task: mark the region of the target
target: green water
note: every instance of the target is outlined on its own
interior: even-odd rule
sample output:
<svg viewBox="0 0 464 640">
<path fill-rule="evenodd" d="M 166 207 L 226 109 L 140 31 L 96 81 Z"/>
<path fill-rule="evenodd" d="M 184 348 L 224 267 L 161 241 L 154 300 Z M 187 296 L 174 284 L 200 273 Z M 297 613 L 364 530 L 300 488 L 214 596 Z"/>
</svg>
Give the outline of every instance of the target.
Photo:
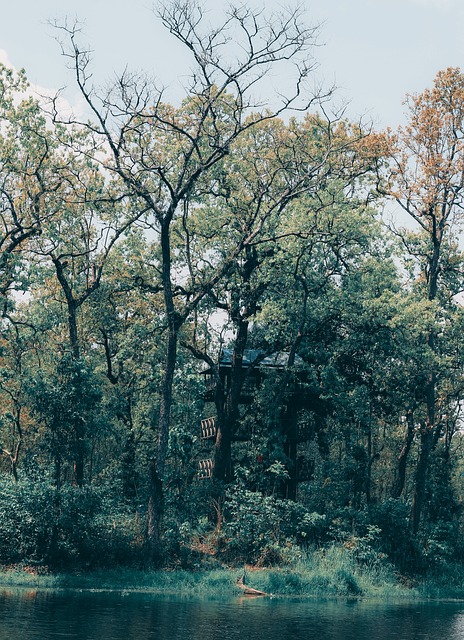
<svg viewBox="0 0 464 640">
<path fill-rule="evenodd" d="M 273 599 L 240 599 L 225 601 L 188 600 L 133 593 L 29 591 L 0 591 L 0 640 L 50 640 L 54 639 L 93 640 L 254 640 L 336 640 L 449 640 L 464 639 L 464 603 L 396 603 L 384 604 L 356 601 L 321 602 L 309 600 Z"/>
</svg>

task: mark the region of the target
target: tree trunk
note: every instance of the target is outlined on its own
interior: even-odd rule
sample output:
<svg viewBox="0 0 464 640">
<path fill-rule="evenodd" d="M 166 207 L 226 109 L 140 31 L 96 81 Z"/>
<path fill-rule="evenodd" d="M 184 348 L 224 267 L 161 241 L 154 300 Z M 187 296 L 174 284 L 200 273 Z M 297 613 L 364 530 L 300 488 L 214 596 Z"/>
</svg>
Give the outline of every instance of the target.
<svg viewBox="0 0 464 640">
<path fill-rule="evenodd" d="M 392 488 L 391 495 L 392 498 L 397 499 L 401 496 L 405 486 L 406 478 L 407 463 L 411 447 L 414 440 L 414 419 L 412 410 L 408 410 L 406 417 L 407 425 L 407 429 L 404 443 L 401 451 L 398 457 L 398 464 L 396 472 L 396 477 Z"/>
<path fill-rule="evenodd" d="M 69 333 L 71 349 L 72 355 L 75 360 L 79 359 L 80 355 L 80 348 L 78 336 L 77 321 L 77 304 L 73 301 L 68 303 L 68 317 Z"/>
<path fill-rule="evenodd" d="M 230 373 L 229 385 L 225 390 L 225 396 L 224 409 L 221 413 L 221 418 L 218 422 L 218 429 L 216 437 L 213 475 L 215 479 L 226 483 L 231 481 L 233 477 L 231 444 L 240 416 L 239 407 L 244 378 L 243 363 L 243 358 L 248 336 L 248 321 L 238 318 L 238 311 L 236 318 L 238 324 L 237 335 L 233 352 Z"/>
<path fill-rule="evenodd" d="M 169 330 L 166 352 L 165 367 L 160 406 L 158 426 L 158 437 L 156 461 L 158 472 L 160 476 L 164 475 L 168 446 L 169 430 L 172 402 L 173 384 L 177 355 L 178 333 L 177 327 Z"/>
<path fill-rule="evenodd" d="M 419 458 L 416 470 L 415 489 L 411 509 L 411 527 L 413 534 L 417 534 L 419 529 L 422 510 L 425 498 L 427 472 L 429 464 L 430 453 L 433 446 L 433 430 L 429 424 L 422 424 L 420 431 L 421 444 Z"/>
<path fill-rule="evenodd" d="M 289 461 L 289 477 L 282 482 L 281 493 L 283 498 L 296 501 L 297 497 L 298 478 L 297 457 L 298 449 L 297 445 L 298 429 L 298 408 L 295 399 L 288 405 L 288 398 L 284 406 L 281 421 L 286 425 L 284 450 L 285 454 Z M 281 398 L 279 404 L 283 403 Z"/>
<path fill-rule="evenodd" d="M 158 440 L 156 457 L 151 460 L 149 472 L 150 482 L 150 489 L 148 511 L 148 526 L 147 530 L 148 544 L 148 564 L 152 564 L 160 557 L 162 544 L 161 537 L 163 506 L 163 480 L 168 449 L 168 444 L 173 382 L 177 353 L 177 345 L 178 335 L 177 331 L 168 333 L 167 353 L 158 424 Z"/>
<path fill-rule="evenodd" d="M 85 420 L 79 417 L 75 420 L 74 433 L 74 437 L 75 439 L 73 447 L 74 451 L 74 462 L 73 467 L 75 484 L 79 487 L 83 486 L 84 482 L 84 470 L 86 455 L 86 441 L 87 437 Z"/>
<path fill-rule="evenodd" d="M 79 454 L 76 459 L 74 466 L 74 474 L 75 482 L 78 487 L 82 487 L 84 483 L 84 458 L 82 454 Z"/>
<path fill-rule="evenodd" d="M 136 446 L 133 428 L 131 424 L 125 425 L 128 430 L 121 461 L 122 467 L 122 475 L 123 495 L 125 499 L 131 501 L 135 499 L 137 492 L 137 478 L 135 469 L 136 467 Z"/>
<path fill-rule="evenodd" d="M 150 491 L 148 509 L 148 520 L 147 535 L 148 563 L 152 564 L 161 553 L 161 528 L 163 508 L 163 481 L 167 456 L 172 400 L 174 375 L 177 358 L 178 336 L 183 320 L 175 309 L 171 278 L 171 266 L 169 221 L 165 220 L 161 228 L 162 268 L 162 280 L 166 313 L 168 325 L 168 335 L 166 349 L 166 356 L 158 423 L 158 439 L 156 456 L 150 462 L 149 474 L 150 482 Z"/>
<path fill-rule="evenodd" d="M 57 492 L 59 492 L 61 488 L 61 459 L 57 456 L 56 455 L 54 462 L 54 482 Z"/>
<path fill-rule="evenodd" d="M 161 527 L 164 503 L 163 492 L 163 484 L 157 468 L 156 459 L 152 458 L 149 465 L 150 483 L 148 509 L 147 546 L 146 562 L 149 567 L 159 563 L 162 557 L 161 532 Z"/>
<path fill-rule="evenodd" d="M 58 279 L 66 299 L 68 315 L 68 329 L 71 354 L 74 361 L 77 361 L 80 357 L 80 347 L 78 335 L 78 329 L 77 316 L 79 304 L 74 295 L 65 273 L 65 264 L 58 258 L 52 257 Z M 82 486 L 84 482 L 84 466 L 85 462 L 84 445 L 84 435 L 76 425 L 75 439 L 76 445 L 76 452 L 73 465 L 74 475 L 74 480 L 77 486 Z"/>
<path fill-rule="evenodd" d="M 52 256 L 52 260 L 54 264 L 58 280 L 66 299 L 68 315 L 68 328 L 71 352 L 74 359 L 77 360 L 80 356 L 80 348 L 78 336 L 77 321 L 77 312 L 79 305 L 73 294 L 71 287 L 65 274 L 65 263 L 62 263 L 60 259 Z"/>
<path fill-rule="evenodd" d="M 228 482 L 232 475 L 231 462 L 231 441 L 230 422 L 226 419 L 225 406 L 225 394 L 224 379 L 220 379 L 216 384 L 214 400 L 216 411 L 216 435 L 214 451 L 213 477 L 215 481 L 223 482 Z"/>
<path fill-rule="evenodd" d="M 419 458 L 416 470 L 415 485 L 410 517 L 412 532 L 417 535 L 420 524 L 426 489 L 427 474 L 429 463 L 430 453 L 437 441 L 434 437 L 437 432 L 435 423 L 436 415 L 436 392 L 437 378 L 435 366 L 432 366 L 425 391 L 425 398 L 427 417 L 425 424 L 421 425 L 420 435 L 421 443 Z M 438 290 L 438 278 L 440 270 L 440 260 L 441 238 L 437 229 L 433 237 L 433 252 L 430 264 L 428 297 L 430 301 L 435 300 Z M 433 354 L 435 354 L 436 348 L 435 334 L 432 330 L 427 337 L 427 344 Z"/>
<path fill-rule="evenodd" d="M 421 443 L 419 458 L 416 470 L 416 476 L 413 500 L 411 507 L 411 526 L 414 534 L 418 533 L 425 496 L 427 474 L 429 463 L 430 453 L 436 444 L 435 434 L 440 432 L 436 428 L 435 422 L 436 416 L 436 389 L 437 377 L 434 369 L 430 372 L 425 392 L 425 398 L 427 414 L 427 418 L 425 424 L 421 425 L 420 433 Z M 430 332 L 427 339 L 428 345 L 433 352 L 435 352 L 435 336 L 433 332 Z M 434 286 L 436 290 L 436 282 Z"/>
<path fill-rule="evenodd" d="M 231 422 L 226 420 L 218 421 L 214 453 L 213 478 L 217 481 L 227 483 L 231 481 L 232 477 L 231 432 Z"/>
</svg>

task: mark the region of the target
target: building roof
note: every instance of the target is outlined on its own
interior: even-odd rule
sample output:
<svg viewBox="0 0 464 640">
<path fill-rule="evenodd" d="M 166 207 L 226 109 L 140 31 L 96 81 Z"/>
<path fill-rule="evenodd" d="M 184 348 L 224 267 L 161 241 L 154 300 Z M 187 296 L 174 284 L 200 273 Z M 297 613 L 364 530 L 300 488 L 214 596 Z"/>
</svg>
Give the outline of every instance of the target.
<svg viewBox="0 0 464 640">
<path fill-rule="evenodd" d="M 254 367 L 252 366 L 280 369 L 283 369 L 288 365 L 289 353 L 282 351 L 267 355 L 265 351 L 257 349 L 245 349 L 243 357 L 243 367 Z M 222 367 L 231 367 L 232 363 L 233 349 L 222 349 L 219 360 L 219 365 Z M 300 367 L 303 365 L 303 361 L 301 357 L 297 355 L 295 357 L 295 366 Z"/>
</svg>

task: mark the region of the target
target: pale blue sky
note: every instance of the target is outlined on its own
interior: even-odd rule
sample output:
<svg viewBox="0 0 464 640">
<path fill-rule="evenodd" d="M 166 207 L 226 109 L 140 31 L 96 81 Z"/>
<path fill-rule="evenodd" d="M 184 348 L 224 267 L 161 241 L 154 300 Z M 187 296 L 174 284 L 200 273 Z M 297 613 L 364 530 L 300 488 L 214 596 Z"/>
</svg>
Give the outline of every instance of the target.
<svg viewBox="0 0 464 640">
<path fill-rule="evenodd" d="M 328 82 L 337 84 L 339 100 L 350 100 L 348 115 L 353 118 L 367 113 L 379 127 L 396 125 L 401 121 L 403 110 L 402 101 L 406 92 L 417 92 L 430 85 L 437 71 L 449 66 L 464 67 L 464 0 L 303 0 L 309 24 L 322 23 L 319 38 L 321 45 L 314 52 L 319 62 L 319 75 Z M 178 44 L 161 28 L 153 13 L 151 0 L 11 0 L 2 7 L 0 23 L 0 50 L 5 50 L 12 64 L 18 68 L 24 67 L 32 83 L 53 90 L 71 81 L 51 28 L 46 24 L 49 19 L 67 16 L 85 21 L 85 40 L 94 49 L 95 77 L 100 82 L 110 78 L 127 64 L 130 68 L 141 69 L 161 78 L 164 84 L 174 84 L 186 65 Z M 266 10 L 293 2 L 266 0 Z M 219 0 L 204 0 L 205 7 L 217 7 Z M 261 7 L 263 2 L 248 0 L 253 7 Z M 70 90 L 67 95 L 72 101 L 75 94 Z"/>
</svg>

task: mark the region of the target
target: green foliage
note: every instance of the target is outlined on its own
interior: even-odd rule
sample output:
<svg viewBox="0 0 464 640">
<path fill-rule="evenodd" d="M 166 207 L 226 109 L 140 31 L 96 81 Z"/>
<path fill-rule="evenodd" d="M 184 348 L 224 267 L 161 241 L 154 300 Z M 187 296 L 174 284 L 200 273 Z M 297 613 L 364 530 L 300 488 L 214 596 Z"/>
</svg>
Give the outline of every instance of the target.
<svg viewBox="0 0 464 640">
<path fill-rule="evenodd" d="M 464 312 L 452 296 L 462 289 L 462 257 L 454 226 L 461 216 L 454 199 L 462 196 L 439 177 L 444 166 L 453 181 L 463 178 L 453 161 L 414 169 L 411 146 L 397 147 L 413 129 L 400 130 L 388 153 L 399 153 L 390 177 L 379 182 L 397 198 L 422 229 L 388 233 L 375 206 L 379 149 L 369 149 L 370 138 L 348 121 L 329 126 L 318 114 L 286 120 L 247 111 L 232 79 L 229 92 L 211 83 L 175 107 L 156 99 L 147 116 L 150 95 L 121 85 L 107 132 L 119 131 L 117 157 L 103 159 L 97 124 L 89 128 L 54 124 L 26 94 L 27 78 L 0 65 L 0 286 L 2 335 L 0 342 L 0 562 L 85 567 L 108 563 L 137 564 L 145 552 L 149 517 L 157 516 L 166 566 L 214 566 L 221 561 L 271 566 L 265 591 L 359 596 L 387 576 L 389 564 L 410 576 L 452 570 L 454 563 L 463 561 L 460 463 Z M 215 369 L 221 347 L 235 347 L 238 359 L 247 348 L 298 355 L 293 366 L 261 370 L 256 385 L 238 370 L 234 391 L 217 400 L 212 411 L 230 428 L 232 480 L 228 485 L 197 479 L 198 459 L 214 457 L 214 442 L 200 439 L 199 422 L 209 415 L 201 368 Z M 431 151 L 453 147 L 430 144 L 438 130 L 428 124 L 443 82 L 463 83 L 459 72 L 439 73 L 437 92 L 415 97 L 420 148 Z M 152 512 L 153 479 L 146 470 L 155 459 L 160 465 L 161 498 Z M 444 195 L 443 208 L 427 200 L 431 182 Z M 229 589 L 228 577 L 210 574 L 210 589 Z M 410 525 L 419 492 L 422 501 L 418 532 Z M 423 449 L 426 429 L 434 431 L 427 460 Z M 200 580 L 179 574 L 192 590 L 200 589 Z M 294 417 L 304 433 L 289 433 Z M 424 464 L 424 487 L 417 481 L 421 460 Z M 299 574 L 274 568 L 301 565 Z"/>
<path fill-rule="evenodd" d="M 315 513 L 310 513 L 300 504 L 251 491 L 236 486 L 228 490 L 224 505 L 225 523 L 222 534 L 225 555 L 247 562 L 264 566 L 288 562 L 298 557 L 301 552 L 299 544 L 305 545 L 317 539 L 325 525 L 325 516 Z"/>
<path fill-rule="evenodd" d="M 114 563 L 130 564 L 138 558 L 140 543 L 140 526 L 134 517 L 116 507 L 113 499 L 104 490 L 67 486 L 58 491 L 49 481 L 43 480 L 32 483 L 26 478 L 16 483 L 3 477 L 0 487 L 0 564 L 23 563 L 64 567 L 110 565 Z"/>
<path fill-rule="evenodd" d="M 102 394 L 98 378 L 85 360 L 77 360 L 65 355 L 58 364 L 56 370 L 48 376 L 40 375 L 28 380 L 28 393 L 31 403 L 31 409 L 38 420 L 45 428 L 42 440 L 42 446 L 56 464 L 66 461 L 71 464 L 76 458 L 88 455 L 91 435 L 95 437 L 104 429 L 100 406 Z M 59 476 L 56 480 L 60 482 Z"/>
</svg>

